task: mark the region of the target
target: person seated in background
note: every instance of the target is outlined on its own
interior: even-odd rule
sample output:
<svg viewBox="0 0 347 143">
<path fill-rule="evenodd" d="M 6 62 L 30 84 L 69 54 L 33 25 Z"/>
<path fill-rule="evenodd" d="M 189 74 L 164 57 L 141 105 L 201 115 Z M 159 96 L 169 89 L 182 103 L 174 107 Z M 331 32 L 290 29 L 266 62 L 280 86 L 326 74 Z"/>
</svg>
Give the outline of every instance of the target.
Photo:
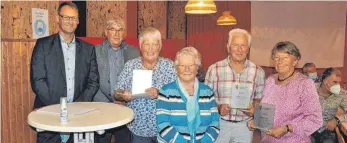
<svg viewBox="0 0 347 143">
<path fill-rule="evenodd" d="M 304 74 L 314 81 L 316 82 L 314 83 L 320 82 L 320 78 L 317 73 L 316 67 L 314 63 L 305 63 L 302 69 L 303 73 Z"/>
<path fill-rule="evenodd" d="M 327 68 L 323 73 L 322 78 L 322 82 L 320 86 L 317 91 L 319 96 L 320 103 L 322 107 L 323 121 L 323 126 L 313 134 L 311 139 L 312 143 L 333 143 L 338 142 L 337 137 L 337 135 L 335 129 L 339 126 L 341 122 L 339 118 L 335 116 L 337 112 L 339 107 L 345 111 L 347 110 L 347 97 L 345 93 L 341 92 L 341 85 L 340 87 L 341 79 L 341 71 L 335 68 Z M 344 114 L 343 112 L 342 117 Z"/>
<path fill-rule="evenodd" d="M 157 127 L 160 134 L 157 136 L 158 142 L 171 143 L 211 143 L 215 141 L 219 133 L 219 116 L 213 91 L 208 86 L 203 83 L 199 82 L 196 76 L 202 60 L 193 52 L 197 50 L 192 47 L 185 47 L 176 54 L 175 64 L 178 78 L 175 81 L 165 85 L 160 90 L 157 102 L 157 108 L 156 112 L 157 122 Z"/>
<path fill-rule="evenodd" d="M 322 126 L 322 112 L 314 82 L 306 76 L 294 70 L 301 57 L 299 49 L 291 42 L 286 41 L 277 43 L 271 52 L 271 57 L 274 62 L 275 68 L 278 74 L 275 74 L 268 77 L 265 83 L 265 87 L 263 91 L 263 97 L 260 103 L 270 104 L 274 105 L 275 109 L 273 124 L 273 128 L 261 134 L 261 143 L 309 143 L 311 134 Z M 250 130 L 254 130 L 254 121 L 253 119 L 248 122 L 248 126 Z"/>
</svg>

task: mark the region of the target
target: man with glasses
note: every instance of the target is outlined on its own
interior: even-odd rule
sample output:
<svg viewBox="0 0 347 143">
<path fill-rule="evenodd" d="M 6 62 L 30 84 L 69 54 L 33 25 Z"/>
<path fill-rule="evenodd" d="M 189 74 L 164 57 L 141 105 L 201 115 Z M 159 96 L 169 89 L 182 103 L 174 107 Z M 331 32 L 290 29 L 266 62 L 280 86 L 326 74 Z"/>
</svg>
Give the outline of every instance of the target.
<svg viewBox="0 0 347 143">
<path fill-rule="evenodd" d="M 240 29 L 234 29 L 229 32 L 229 35 L 227 49 L 229 56 L 225 59 L 210 66 L 206 74 L 205 83 L 210 86 L 213 91 L 214 91 L 221 120 L 220 121 L 220 134 L 215 143 L 250 143 L 252 140 L 252 136 L 253 132 L 248 129 L 246 125 L 247 121 L 254 115 L 254 108 L 252 103 L 259 102 L 262 96 L 262 91 L 264 87 L 265 73 L 262 68 L 247 60 L 247 56 L 249 52 L 251 43 L 251 35 L 246 30 Z M 239 102 L 239 101 L 232 97 L 239 97 L 241 96 L 249 101 L 249 105 L 245 104 L 245 109 L 239 109 L 230 103 Z"/>
<path fill-rule="evenodd" d="M 108 20 L 105 27 L 105 34 L 106 38 L 103 43 L 100 44 L 95 47 L 98 66 L 100 74 L 100 88 L 94 98 L 94 101 L 101 102 L 113 102 L 122 104 L 122 102 L 115 100 L 114 95 L 114 91 L 117 80 L 119 75 L 123 68 L 125 63 L 130 60 L 140 56 L 139 51 L 136 47 L 129 45 L 125 42 L 124 38 L 126 34 L 126 29 L 125 22 L 121 18 L 117 17 L 116 18 Z M 109 131 L 108 130 L 105 134 L 96 136 L 100 143 L 109 143 L 111 138 L 112 132 L 114 132 L 115 138 L 116 143 L 130 143 L 131 133 L 129 129 L 125 125 Z"/>
<path fill-rule="evenodd" d="M 33 50 L 30 70 L 31 74 L 30 77 L 32 89 L 35 94 L 34 109 L 53 104 L 60 104 L 60 97 L 67 97 L 68 102 L 91 102 L 99 88 L 99 76 L 94 46 L 91 45 L 75 37 L 74 31 L 79 23 L 78 16 L 78 8 L 74 3 L 68 2 L 63 2 L 58 8 L 58 14 L 56 19 L 59 26 L 59 32 L 50 36 L 38 39 Z M 50 143 L 73 142 L 72 137 L 69 137 L 69 132 L 63 135 L 58 133 L 45 131 L 45 132 L 37 132 L 37 143 Z"/>
</svg>

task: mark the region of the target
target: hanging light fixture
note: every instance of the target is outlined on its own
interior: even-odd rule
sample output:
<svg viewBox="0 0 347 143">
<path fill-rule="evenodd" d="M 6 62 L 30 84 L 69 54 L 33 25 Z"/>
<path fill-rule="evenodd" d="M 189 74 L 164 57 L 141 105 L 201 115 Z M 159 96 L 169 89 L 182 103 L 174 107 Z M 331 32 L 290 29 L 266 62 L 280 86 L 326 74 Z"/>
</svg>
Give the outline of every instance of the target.
<svg viewBox="0 0 347 143">
<path fill-rule="evenodd" d="M 224 11 L 222 15 L 222 16 L 219 17 L 217 21 L 217 25 L 233 25 L 237 24 L 237 20 L 231 15 L 230 16 L 230 11 Z"/>
<path fill-rule="evenodd" d="M 210 14 L 218 12 L 215 4 L 212 0 L 188 0 L 188 2 L 186 6 L 185 7 L 185 13 L 190 14 Z"/>
</svg>

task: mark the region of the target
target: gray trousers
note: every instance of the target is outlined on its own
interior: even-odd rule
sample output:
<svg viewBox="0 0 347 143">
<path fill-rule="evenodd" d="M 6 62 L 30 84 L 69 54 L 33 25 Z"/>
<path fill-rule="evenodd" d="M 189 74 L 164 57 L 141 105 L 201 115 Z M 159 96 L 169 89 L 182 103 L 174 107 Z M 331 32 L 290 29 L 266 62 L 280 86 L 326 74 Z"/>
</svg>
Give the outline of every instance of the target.
<svg viewBox="0 0 347 143">
<path fill-rule="evenodd" d="M 321 133 L 316 132 L 311 135 L 311 143 L 338 143 L 337 135 L 335 131 L 332 131 L 326 130 Z"/>
<path fill-rule="evenodd" d="M 157 137 L 144 137 L 138 136 L 132 133 L 132 143 L 157 143 Z"/>
</svg>

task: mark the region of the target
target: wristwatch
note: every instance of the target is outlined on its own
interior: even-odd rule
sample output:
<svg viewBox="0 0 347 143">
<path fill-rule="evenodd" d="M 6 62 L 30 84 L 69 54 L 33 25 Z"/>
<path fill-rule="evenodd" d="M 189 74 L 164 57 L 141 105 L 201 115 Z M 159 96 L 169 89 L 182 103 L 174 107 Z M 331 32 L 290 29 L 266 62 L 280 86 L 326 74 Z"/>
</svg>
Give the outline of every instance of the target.
<svg viewBox="0 0 347 143">
<path fill-rule="evenodd" d="M 289 125 L 286 125 L 287 131 L 288 134 L 290 132 Z"/>
<path fill-rule="evenodd" d="M 339 126 L 341 123 L 341 122 L 338 117 L 334 116 L 334 118 L 337 122 Z"/>
</svg>

